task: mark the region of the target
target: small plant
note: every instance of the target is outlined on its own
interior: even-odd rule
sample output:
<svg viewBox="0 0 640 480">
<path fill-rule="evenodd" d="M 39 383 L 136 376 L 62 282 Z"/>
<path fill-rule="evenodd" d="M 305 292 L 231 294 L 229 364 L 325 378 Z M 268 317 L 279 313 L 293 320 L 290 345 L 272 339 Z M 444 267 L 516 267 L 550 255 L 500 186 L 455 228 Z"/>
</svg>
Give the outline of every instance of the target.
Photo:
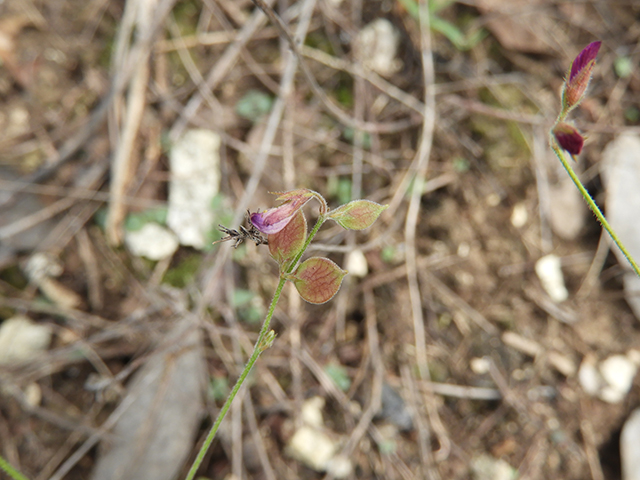
<svg viewBox="0 0 640 480">
<path fill-rule="evenodd" d="M 325 221 L 331 220 L 336 222 L 345 229 L 362 230 L 370 227 L 387 207 L 368 200 L 355 200 L 330 211 L 326 201 L 318 192 L 307 189 L 297 189 L 293 191 L 278 193 L 277 201 L 283 202 L 279 206 L 260 212 L 248 214 L 249 226 L 235 230 L 219 226 L 226 235 L 221 241 L 234 241 L 234 248 L 246 240 L 255 242 L 256 245 L 267 244 L 272 258 L 278 263 L 280 280 L 277 286 L 252 354 L 221 410 L 187 475 L 186 480 L 192 480 L 213 440 L 218 429 L 236 395 L 261 353 L 271 346 L 277 334 L 269 328 L 275 308 L 286 282 L 291 281 L 301 297 L 309 303 L 320 304 L 327 302 L 338 292 L 342 281 L 347 272 L 326 257 L 311 257 L 301 262 L 302 256 L 318 231 Z M 313 229 L 307 234 L 307 222 L 301 208 L 313 198 L 320 203 L 319 216 Z"/>
<path fill-rule="evenodd" d="M 585 96 L 587 88 L 590 82 L 597 55 L 601 46 L 601 42 L 597 41 L 589 44 L 581 51 L 572 63 L 564 82 L 562 96 L 562 108 L 551 131 L 550 140 L 551 147 L 594 214 L 624 255 L 636 274 L 640 277 L 640 268 L 618 237 L 593 199 L 575 173 L 566 157 L 567 153 L 575 162 L 575 156 L 581 153 L 584 143 L 584 138 L 573 125 L 566 122 L 567 115 L 582 102 Z"/>
<path fill-rule="evenodd" d="M 0 457 L 0 471 L 4 471 L 11 479 L 16 480 L 29 480 L 23 475 L 1 456 Z"/>
</svg>

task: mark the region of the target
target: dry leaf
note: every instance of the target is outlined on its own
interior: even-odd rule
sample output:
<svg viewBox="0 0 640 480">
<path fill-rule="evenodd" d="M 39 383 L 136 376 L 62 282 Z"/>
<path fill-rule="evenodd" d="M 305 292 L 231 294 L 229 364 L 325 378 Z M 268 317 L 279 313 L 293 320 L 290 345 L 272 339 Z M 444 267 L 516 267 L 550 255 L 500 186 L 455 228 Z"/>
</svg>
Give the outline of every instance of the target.
<svg viewBox="0 0 640 480">
<path fill-rule="evenodd" d="M 487 26 L 503 47 L 509 50 L 528 53 L 549 54 L 562 38 L 557 36 L 562 34 L 556 31 L 557 20 L 545 13 L 543 0 L 478 0 L 475 5 L 487 18 Z"/>
</svg>

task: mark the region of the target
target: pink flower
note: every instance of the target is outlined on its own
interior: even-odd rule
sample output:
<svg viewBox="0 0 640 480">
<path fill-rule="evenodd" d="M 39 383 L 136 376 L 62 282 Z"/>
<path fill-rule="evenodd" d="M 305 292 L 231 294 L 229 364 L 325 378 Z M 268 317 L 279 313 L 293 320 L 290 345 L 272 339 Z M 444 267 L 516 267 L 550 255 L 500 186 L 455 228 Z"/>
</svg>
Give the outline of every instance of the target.
<svg viewBox="0 0 640 480">
<path fill-rule="evenodd" d="M 559 146 L 572 155 L 577 155 L 581 153 L 584 142 L 584 138 L 580 134 L 575 127 L 563 122 L 560 122 L 553 128 L 552 132 Z"/>
<path fill-rule="evenodd" d="M 583 49 L 572 63 L 568 76 L 566 79 L 563 94 L 563 104 L 567 110 L 576 106 L 582 99 L 591 79 L 592 71 L 595 64 L 596 57 L 601 46 L 601 42 L 597 41 L 591 43 Z"/>
<path fill-rule="evenodd" d="M 281 194 L 277 200 L 285 200 L 285 203 L 277 207 L 262 212 L 252 213 L 250 216 L 251 223 L 261 232 L 268 235 L 274 234 L 279 232 L 287 226 L 298 210 L 312 198 L 314 197 L 314 192 L 306 189 L 299 189 Z"/>
</svg>

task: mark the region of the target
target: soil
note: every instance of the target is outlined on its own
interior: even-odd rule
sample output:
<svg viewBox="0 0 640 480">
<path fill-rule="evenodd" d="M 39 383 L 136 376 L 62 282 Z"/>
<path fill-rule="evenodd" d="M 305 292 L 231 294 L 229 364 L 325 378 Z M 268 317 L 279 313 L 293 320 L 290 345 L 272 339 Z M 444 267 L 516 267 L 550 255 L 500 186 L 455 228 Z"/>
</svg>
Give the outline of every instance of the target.
<svg viewBox="0 0 640 480">
<path fill-rule="evenodd" d="M 498 478 L 473 473 L 482 459 L 507 462 L 520 478 L 621 479 L 619 436 L 624 421 L 640 402 L 640 378 L 620 403 L 610 404 L 584 392 L 577 375 L 580 365 L 640 347 L 640 324 L 624 301 L 621 264 L 603 249 L 600 227 L 570 190 L 567 202 L 553 193 L 566 177 L 548 146 L 548 133 L 559 110 L 562 79 L 573 58 L 592 40 L 603 40 L 587 98 L 571 117 L 589 137 L 576 166 L 596 201 L 605 208 L 598 168 L 604 146 L 621 132 L 638 130 L 640 77 L 636 68 L 640 7 L 633 2 L 535 2 L 537 32 L 516 21 L 529 14 L 530 2 L 448 2 L 430 18 L 434 73 L 435 125 L 430 139 L 423 114 L 398 100 L 394 87 L 415 101 L 425 102 L 420 27 L 407 1 L 320 1 L 313 10 L 302 59 L 330 101 L 347 115 L 375 126 L 360 136 L 328 109 L 300 69 L 286 99 L 283 118 L 248 208 L 254 212 L 276 205 L 271 192 L 307 187 L 323 194 L 332 208 L 357 197 L 391 205 L 371 229 L 350 234 L 329 223 L 318 233 L 314 251 L 344 266 L 354 245 L 365 254 L 368 274 L 347 276 L 337 296 L 324 305 L 306 305 L 288 285 L 274 316 L 275 342 L 259 359 L 241 408 L 233 409 L 197 474 L 205 479 L 331 478 L 293 458 L 289 444 L 301 422 L 300 410 L 309 398 L 322 397 L 322 427 L 354 469 L 349 478 Z M 201 108 L 185 122 L 188 128 L 210 129 L 221 134 L 220 193 L 213 226 L 243 216 L 242 199 L 257 168 L 269 112 L 278 95 L 290 48 L 270 21 L 255 31 L 229 67 L 222 62 L 256 9 L 250 1 L 178 2 L 146 44 L 140 40 L 154 22 L 142 17 L 127 42 L 116 37 L 136 2 L 5 0 L 0 11 L 0 320 L 22 315 L 53 332 L 50 347 L 24 363 L 0 366 L 0 455 L 31 479 L 88 479 L 110 443 L 111 417 L 135 382 L 131 380 L 161 349 L 178 319 L 195 317 L 202 333 L 206 388 L 189 413 L 196 426 L 182 454 L 166 451 L 181 467 L 177 477 L 183 479 L 227 393 L 247 359 L 279 276 L 265 246 L 217 244 L 203 251 L 183 246 L 167 260 L 153 261 L 133 256 L 121 242 L 125 224 L 168 206 L 169 152 L 190 101 L 202 94 Z M 355 36 L 378 17 L 389 20 L 399 35 L 396 72 L 359 77 Z M 110 167 L 123 141 L 122 127 L 132 109 L 131 64 L 149 66 L 140 120 L 121 180 Z M 535 272 L 536 261 L 550 253 L 559 257 L 569 299 L 554 304 Z M 53 293 L 27 274 L 27 261 L 44 253 L 60 266 Z M 271 103 L 244 117 L 239 106 L 255 90 Z M 432 140 L 425 177 L 408 181 L 418 168 L 421 142 Z M 335 69 L 311 57 L 329 55 L 347 67 Z M 412 195 L 420 203 L 416 226 L 412 227 Z M 119 220 L 114 205 L 118 190 L 125 193 Z M 222 76 L 212 88 L 203 83 L 213 70 Z M 141 45 L 148 55 L 126 63 Z M 305 210 L 310 225 L 318 217 L 315 207 Z M 285 17 L 294 33 L 299 23 L 289 12 Z M 382 127 L 404 121 L 391 132 Z M 116 218 L 112 231 L 104 218 Z M 631 71 L 620 70 L 629 59 Z"/>
</svg>

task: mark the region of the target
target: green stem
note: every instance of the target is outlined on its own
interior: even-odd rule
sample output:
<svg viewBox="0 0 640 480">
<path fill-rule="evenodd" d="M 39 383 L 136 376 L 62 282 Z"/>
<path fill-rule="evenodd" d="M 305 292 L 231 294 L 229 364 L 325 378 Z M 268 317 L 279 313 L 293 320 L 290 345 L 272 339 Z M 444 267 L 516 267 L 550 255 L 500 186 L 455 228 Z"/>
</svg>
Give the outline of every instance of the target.
<svg viewBox="0 0 640 480">
<path fill-rule="evenodd" d="M 241 374 L 220 411 L 216 420 L 208 434 L 193 463 L 187 475 L 186 480 L 193 480 L 193 479 L 207 452 L 210 447 L 222 421 L 226 415 L 232 403 L 255 363 L 260 355 L 265 349 L 263 343 L 266 336 L 269 331 L 270 322 L 274 312 L 275 308 L 285 284 L 286 280 L 281 278 L 275 292 L 270 306 L 258 338 L 254 346 L 253 352 Z"/>
<path fill-rule="evenodd" d="M 324 222 L 326 218 L 321 214 L 313 228 L 309 234 L 302 248 L 298 253 L 288 268 L 286 273 L 291 273 L 295 268 L 309 245 Z"/>
<path fill-rule="evenodd" d="M 17 470 L 7 461 L 0 455 L 0 470 L 3 470 L 7 474 L 14 480 L 29 480 Z"/>
<path fill-rule="evenodd" d="M 221 423 L 228 411 L 232 403 L 254 365 L 263 351 L 270 346 L 268 336 L 270 323 L 274 313 L 276 305 L 282 293 L 286 280 L 282 274 L 261 329 L 259 336 L 254 346 L 252 354 L 228 397 L 218 415 L 187 475 L 185 480 L 193 480 L 194 477 L 213 441 Z M 320 215 L 316 224 L 310 233 L 300 252 L 297 254 L 286 273 L 291 273 L 297 264 L 322 224 L 325 220 L 324 216 Z M 24 477 L 20 478 L 13 478 L 16 480 L 26 480 Z"/>
<path fill-rule="evenodd" d="M 622 252 L 636 274 L 640 277 L 640 268 L 608 222 L 602 212 L 577 176 L 573 169 L 565 157 L 564 151 L 551 139 L 551 146 L 554 152 L 559 159 L 572 180 L 582 195 L 589 207 L 615 243 Z"/>
</svg>

